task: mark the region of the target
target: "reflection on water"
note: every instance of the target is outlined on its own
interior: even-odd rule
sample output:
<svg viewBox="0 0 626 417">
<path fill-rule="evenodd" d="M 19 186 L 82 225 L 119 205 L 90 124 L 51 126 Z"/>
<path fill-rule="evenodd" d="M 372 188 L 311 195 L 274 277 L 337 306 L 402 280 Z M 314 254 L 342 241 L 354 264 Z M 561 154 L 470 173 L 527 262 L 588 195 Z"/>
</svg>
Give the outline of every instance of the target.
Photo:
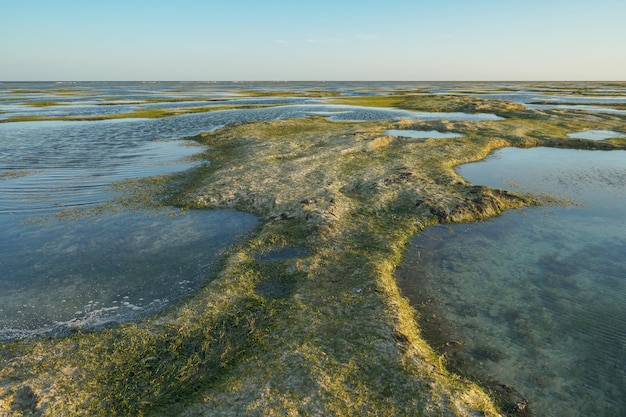
<svg viewBox="0 0 626 417">
<path fill-rule="evenodd" d="M 424 325 L 438 330 L 439 338 L 462 342 L 450 343 L 446 353 L 452 362 L 460 363 L 471 372 L 513 387 L 530 402 L 530 408 L 537 416 L 609 416 L 626 415 L 626 332 L 626 221 L 626 151 L 603 152 L 536 148 L 532 149 L 502 149 L 483 162 L 460 166 L 458 172 L 475 184 L 557 193 L 562 197 L 576 200 L 581 205 L 570 207 L 545 207 L 512 211 L 486 222 L 431 227 L 413 239 L 397 276 L 402 290 L 418 308 L 424 308 Z"/>
</svg>

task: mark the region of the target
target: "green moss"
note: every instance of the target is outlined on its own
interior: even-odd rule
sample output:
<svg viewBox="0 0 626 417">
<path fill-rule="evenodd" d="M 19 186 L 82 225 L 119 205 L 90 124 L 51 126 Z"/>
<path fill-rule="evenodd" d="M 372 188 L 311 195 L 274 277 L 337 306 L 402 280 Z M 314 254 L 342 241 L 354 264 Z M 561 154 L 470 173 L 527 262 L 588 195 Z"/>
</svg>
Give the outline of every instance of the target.
<svg viewBox="0 0 626 417">
<path fill-rule="evenodd" d="M 351 105 L 365 106 L 376 107 L 399 107 L 405 99 L 404 95 L 396 96 L 393 95 L 389 96 L 368 96 L 346 97 L 336 98 L 329 101 L 334 104 Z"/>
<path fill-rule="evenodd" d="M 614 145 L 621 148 L 626 148 L 626 137 L 624 138 L 616 138 L 608 140 L 607 142 L 609 142 Z"/>
</svg>

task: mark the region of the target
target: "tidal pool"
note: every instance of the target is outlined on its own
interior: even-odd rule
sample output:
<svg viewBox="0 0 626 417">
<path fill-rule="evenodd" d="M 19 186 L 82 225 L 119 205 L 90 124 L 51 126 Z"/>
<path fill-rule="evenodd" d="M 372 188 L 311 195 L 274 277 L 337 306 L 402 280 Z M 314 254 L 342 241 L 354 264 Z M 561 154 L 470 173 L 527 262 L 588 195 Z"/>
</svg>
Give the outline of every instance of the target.
<svg viewBox="0 0 626 417">
<path fill-rule="evenodd" d="M 568 137 L 581 139 L 598 140 L 603 140 L 607 139 L 616 138 L 626 137 L 626 133 L 624 133 L 608 130 L 589 130 L 585 131 L 568 134 Z"/>
<path fill-rule="evenodd" d="M 452 138 L 463 137 L 464 135 L 459 133 L 453 132 L 441 132 L 433 130 L 431 131 L 400 130 L 399 130 L 394 129 L 383 132 L 389 135 L 401 137 L 420 138 L 433 138 L 437 139 L 446 138 Z"/>
<path fill-rule="evenodd" d="M 120 323 L 153 314 L 194 291 L 208 280 L 215 269 L 221 251 L 234 243 L 238 236 L 252 228 L 258 222 L 254 216 L 232 211 L 192 211 L 185 214 L 172 214 L 156 212 L 122 212 L 102 214 L 91 218 L 74 221 L 49 221 L 43 224 L 32 224 L 4 219 L 0 252 L 0 340 L 47 335 L 62 334 L 73 328 L 91 328 Z"/>
<path fill-rule="evenodd" d="M 626 415 L 626 264 L 626 151 L 585 151 L 543 148 L 523 149 L 508 148 L 496 152 L 484 161 L 458 167 L 458 173 L 473 183 L 501 188 L 551 193 L 574 202 L 572 206 L 548 206 L 506 212 L 498 218 L 478 223 L 434 226 L 426 229 L 412 240 L 396 276 L 401 289 L 421 313 L 423 327 L 428 330 L 432 343 L 442 350 L 453 365 L 481 378 L 528 400 L 530 409 L 536 416 L 609 416 Z"/>
<path fill-rule="evenodd" d="M 95 328 L 137 319 L 157 312 L 186 296 L 209 280 L 221 252 L 256 224 L 256 218 L 248 214 L 229 211 L 193 211 L 183 215 L 170 209 L 161 211 L 106 211 L 97 215 L 81 216 L 80 209 L 106 204 L 115 196 L 112 184 L 125 179 L 167 174 L 188 169 L 197 164 L 190 159 L 203 148 L 190 141 L 155 140 L 152 130 L 145 130 L 145 120 L 130 119 L 95 122 L 21 122 L 0 125 L 0 182 L 0 340 L 63 334 L 74 328 Z M 56 217 L 64 209 L 77 216 Z"/>
</svg>

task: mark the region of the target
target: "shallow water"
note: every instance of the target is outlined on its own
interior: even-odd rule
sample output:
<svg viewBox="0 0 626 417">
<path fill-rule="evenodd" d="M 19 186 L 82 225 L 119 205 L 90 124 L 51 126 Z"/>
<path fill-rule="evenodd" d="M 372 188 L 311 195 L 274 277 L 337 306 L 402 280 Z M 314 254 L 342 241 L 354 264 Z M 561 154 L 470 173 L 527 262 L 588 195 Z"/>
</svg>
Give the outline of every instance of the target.
<svg viewBox="0 0 626 417">
<path fill-rule="evenodd" d="M 369 83 L 349 82 L 327 83 L 137 83 L 91 83 L 87 82 L 67 84 L 41 83 L 0 83 L 0 120 L 15 116 L 35 115 L 46 116 L 90 116 L 106 114 L 116 114 L 145 109 L 150 109 L 251 104 L 256 105 L 325 105 L 323 98 L 307 97 L 305 92 L 322 88 L 328 92 L 349 96 L 355 96 L 387 94 L 395 89 L 405 90 L 421 89 L 430 84 L 400 83 Z M 340 117 L 336 120 L 381 120 L 397 118 L 415 118 L 436 119 L 445 118 L 451 120 L 499 120 L 495 115 L 467 115 L 463 113 L 433 114 L 425 112 L 410 112 L 388 109 L 359 108 L 355 106 L 332 106 L 334 112 L 340 107 L 347 108 L 352 114 L 351 118 Z M 294 96 L 245 97 L 245 91 L 260 91 L 273 92 L 287 90 L 293 93 L 303 92 L 303 97 Z M 319 108 L 312 107 L 307 109 L 297 109 L 303 112 L 293 118 L 306 116 L 305 112 L 327 111 Z M 243 121 L 256 119 L 247 117 L 240 111 Z"/>
<path fill-rule="evenodd" d="M 4 220 L 0 250 L 0 340 L 63 333 L 73 328 L 90 328 L 133 320 L 156 312 L 188 295 L 206 282 L 214 272 L 221 251 L 233 244 L 237 237 L 254 226 L 257 221 L 253 215 L 231 211 L 192 211 L 185 214 L 172 215 L 152 212 L 122 212 L 101 214 L 95 217 L 73 221 L 49 221 L 43 224 L 22 223 L 16 215 Z"/>
<path fill-rule="evenodd" d="M 427 131 L 401 130 L 397 130 L 394 129 L 383 132 L 389 135 L 401 137 L 420 138 L 433 138 L 438 139 L 463 137 L 464 135 L 459 133 L 451 132 Z"/>
<path fill-rule="evenodd" d="M 443 340 L 456 340 L 446 352 L 451 361 L 486 380 L 491 379 L 512 387 L 530 401 L 530 408 L 538 416 L 609 416 L 626 415 L 626 331 L 626 221 L 626 151 L 601 152 L 542 148 L 524 149 L 507 148 L 499 151 L 482 162 L 460 166 L 457 172 L 474 183 L 495 187 L 553 193 L 576 201 L 579 205 L 567 207 L 547 207 L 510 211 L 497 218 L 485 222 L 430 227 L 413 239 L 397 276 L 402 290 L 424 314 L 424 325 L 434 330 L 441 347 Z"/>
<path fill-rule="evenodd" d="M 582 105 L 594 105 L 626 104 L 626 97 L 623 90 L 620 95 L 612 96 L 593 96 L 571 95 L 561 95 L 539 94 L 533 93 L 504 95 L 501 97 L 489 94 L 483 95 L 489 98 L 499 98 L 514 101 L 525 104 L 535 102 L 540 102 L 543 104 L 552 103 L 555 105 L 573 105 L 577 104 Z"/>
<path fill-rule="evenodd" d="M 132 119 L 122 122 L 118 120 L 91 122 L 72 122 L 54 121 L 9 123 L 0 125 L 0 174 L 6 175 L 0 182 L 0 213 L 45 212 L 56 209 L 91 206 L 105 202 L 112 197 L 111 184 L 124 179 L 166 174 L 187 169 L 195 165 L 189 158 L 203 149 L 193 142 L 187 141 L 153 141 L 133 130 L 142 126 L 143 120 Z"/>
<path fill-rule="evenodd" d="M 495 114 L 485 113 L 439 112 L 423 112 L 402 110 L 390 108 L 367 107 L 361 106 L 329 105 L 323 105 L 313 106 L 309 105 L 307 106 L 300 106 L 305 112 L 307 108 L 313 108 L 311 112 L 313 113 L 321 111 L 330 111 L 335 112 L 327 118 L 332 121 L 357 121 L 380 120 L 449 120 L 453 121 L 470 120 L 478 121 L 487 120 L 504 120 Z"/>
<path fill-rule="evenodd" d="M 105 204 L 117 194 L 111 185 L 125 179 L 167 174 L 188 169 L 198 164 L 188 159 L 203 149 L 192 141 L 158 140 L 160 132 L 149 127 L 142 118 L 91 122 L 22 122 L 0 124 L 0 171 L 6 175 L 0 178 L 0 340 L 66 333 L 73 328 L 91 328 L 134 320 L 159 311 L 195 290 L 209 279 L 221 252 L 256 223 L 256 218 L 248 214 L 226 211 L 197 211 L 172 216 L 172 210 L 132 212 L 122 210 L 59 220 L 54 216 L 64 209 L 75 210 Z"/>
<path fill-rule="evenodd" d="M 568 133 L 568 137 L 581 139 L 598 140 L 603 140 L 613 138 L 617 138 L 626 137 L 626 133 L 624 133 L 608 130 L 586 130 L 588 131 L 577 132 L 569 134 Z"/>
</svg>

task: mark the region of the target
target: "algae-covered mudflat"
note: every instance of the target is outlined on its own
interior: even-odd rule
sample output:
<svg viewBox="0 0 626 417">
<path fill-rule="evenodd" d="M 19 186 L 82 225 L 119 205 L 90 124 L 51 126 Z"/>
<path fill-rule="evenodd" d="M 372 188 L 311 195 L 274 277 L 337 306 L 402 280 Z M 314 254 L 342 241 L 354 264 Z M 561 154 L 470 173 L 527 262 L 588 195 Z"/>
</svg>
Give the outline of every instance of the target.
<svg viewBox="0 0 626 417">
<path fill-rule="evenodd" d="M 448 368 L 448 352 L 431 348 L 423 330 L 425 312 L 419 314 L 399 290 L 394 275 L 410 239 L 431 225 L 480 221 L 519 207 L 567 203 L 558 196 L 493 188 L 467 182 L 453 167 L 485 158 L 493 150 L 508 147 L 552 147 L 610 151 L 626 149 L 626 141 L 618 135 L 602 140 L 572 137 L 572 133 L 588 131 L 626 132 L 623 113 L 525 105 L 542 97 L 554 104 L 569 90 L 602 96 L 625 96 L 624 86 L 599 84 L 345 83 L 153 83 L 80 83 L 68 85 L 0 83 L 0 145 L 0 192 L 5 202 L 0 220 L 11 225 L 12 266 L 0 276 L 0 286 L 6 286 L 30 247 L 24 246 L 20 227 L 65 228 L 62 260 L 46 288 L 45 275 L 52 258 L 39 259 L 30 273 L 40 284 L 22 289 L 53 305 L 55 291 L 66 296 L 96 287 L 90 280 L 122 256 L 117 251 L 165 250 L 187 236 L 212 234 L 184 221 L 189 232 L 167 226 L 168 213 L 184 216 L 223 210 L 257 218 L 225 249 L 214 251 L 214 267 L 195 269 L 193 290 L 141 317 L 64 327 L 58 332 L 7 332 L 0 348 L 0 415 L 264 415 L 418 415 L 423 416 L 532 415 L 532 400 L 494 391 L 484 375 Z M 100 258 L 78 271 L 70 253 L 97 244 L 81 231 L 91 224 L 106 224 L 107 216 L 158 216 L 157 232 L 142 233 L 143 221 L 127 231 L 126 240 L 160 240 L 153 246 L 105 244 Z M 178 170 L 157 167 L 181 161 L 142 158 L 142 150 L 159 153 L 160 144 L 179 139 L 199 145 Z M 157 261 L 147 258 L 118 270 L 129 287 L 136 281 L 149 293 L 151 269 Z M 39 304 L 26 301 L 9 312 L 14 325 L 27 307 L 32 318 Z M 415 137 L 399 135 L 398 130 L 449 133 L 463 136 Z M 124 169 L 139 161 L 158 168 L 138 171 Z M 113 226 L 99 229 L 105 238 L 121 231 Z M 41 197 L 37 208 L 30 207 L 28 195 Z M 94 193 L 84 195 L 85 182 Z M 38 325 L 34 319 L 20 330 Z M 184 251 L 197 252 L 193 242 Z M 56 256 L 54 249 L 38 253 Z M 5 200 L 16 193 L 25 197 Z"/>
</svg>

